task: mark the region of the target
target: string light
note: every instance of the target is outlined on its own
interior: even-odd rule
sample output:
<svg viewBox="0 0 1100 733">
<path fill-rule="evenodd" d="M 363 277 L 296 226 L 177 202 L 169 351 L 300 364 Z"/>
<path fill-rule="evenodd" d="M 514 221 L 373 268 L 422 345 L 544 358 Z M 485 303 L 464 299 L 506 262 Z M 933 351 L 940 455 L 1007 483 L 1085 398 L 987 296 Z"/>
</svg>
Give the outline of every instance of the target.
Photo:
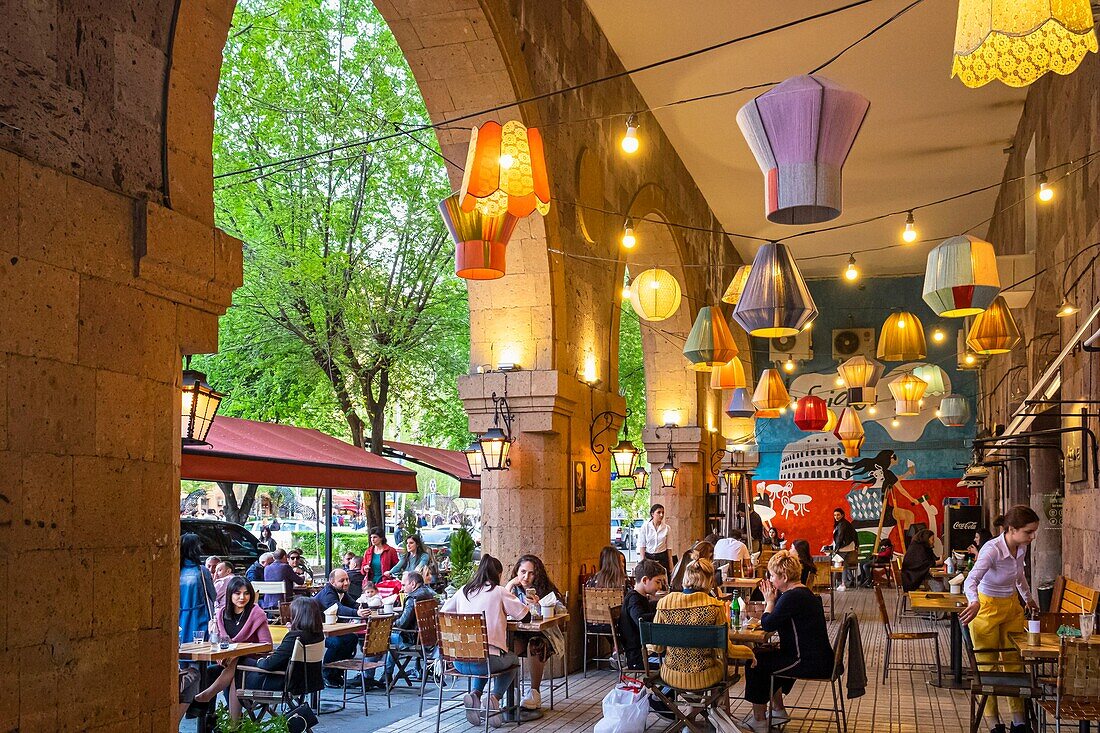
<svg viewBox="0 0 1100 733">
<path fill-rule="evenodd" d="M 868 414 L 873 415 L 877 414 L 877 408 L 874 406 L 870 406 L 868 409 Z"/>
<path fill-rule="evenodd" d="M 964 362 L 968 365 L 973 365 L 976 361 L 976 356 L 972 353 L 968 351 L 965 354 L 964 358 Z"/>
<path fill-rule="evenodd" d="M 835 386 L 838 387 L 845 387 L 845 383 L 842 377 L 838 375 L 834 381 Z"/>
<path fill-rule="evenodd" d="M 1056 317 L 1063 318 L 1071 316 L 1077 313 L 1080 309 L 1074 303 L 1064 296 L 1056 313 Z"/>
<path fill-rule="evenodd" d="M 789 355 L 787 360 L 784 362 L 783 366 L 784 370 L 788 373 L 794 372 L 796 368 L 796 364 L 793 360 L 791 355 Z"/>
<path fill-rule="evenodd" d="M 621 296 L 623 300 L 629 300 L 632 293 L 631 289 L 629 285 L 624 285 L 621 292 Z"/>
<path fill-rule="evenodd" d="M 1037 196 L 1040 201 L 1045 203 L 1051 201 L 1054 197 L 1054 191 L 1048 183 L 1045 172 L 1038 175 L 1038 184 L 1039 184 Z"/>
<path fill-rule="evenodd" d="M 634 231 L 632 218 L 627 217 L 624 226 L 624 231 L 621 239 L 621 243 L 624 249 L 631 249 L 636 245 L 637 241 Z"/>
<path fill-rule="evenodd" d="M 945 341 L 946 335 L 942 329 L 936 328 L 933 332 L 931 336 L 932 340 L 936 343 L 941 343 Z"/>
<path fill-rule="evenodd" d="M 907 212 L 907 217 L 902 235 L 902 240 L 906 243 L 912 243 L 916 241 L 918 236 L 918 233 L 915 227 L 914 215 L 912 210 Z"/>
<path fill-rule="evenodd" d="M 894 418 L 891 422 L 891 426 L 897 428 L 895 427 L 899 427 L 901 423 L 900 422 L 897 418 Z"/>
<path fill-rule="evenodd" d="M 844 272 L 844 278 L 850 282 L 857 281 L 861 273 L 856 265 L 856 260 L 853 253 L 849 258 L 847 266 Z"/>
<path fill-rule="evenodd" d="M 638 122 L 636 114 L 631 113 L 627 120 L 627 130 L 620 142 L 621 147 L 624 152 L 629 155 L 636 153 L 639 148 L 639 141 L 637 135 Z"/>
</svg>

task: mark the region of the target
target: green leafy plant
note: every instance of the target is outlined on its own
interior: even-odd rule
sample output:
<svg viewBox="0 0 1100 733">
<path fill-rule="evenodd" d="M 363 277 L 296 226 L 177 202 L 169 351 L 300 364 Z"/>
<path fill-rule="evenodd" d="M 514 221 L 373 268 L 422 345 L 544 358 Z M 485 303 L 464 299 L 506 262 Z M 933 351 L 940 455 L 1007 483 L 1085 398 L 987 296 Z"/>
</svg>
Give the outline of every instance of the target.
<svg viewBox="0 0 1100 733">
<path fill-rule="evenodd" d="M 417 517 L 414 511 L 411 507 L 406 507 L 401 522 L 401 526 L 403 530 L 403 537 L 407 538 L 418 533 L 419 529 L 417 522 Z"/>
<path fill-rule="evenodd" d="M 450 584 L 457 589 L 469 582 L 473 572 L 473 555 L 475 547 L 474 540 L 464 520 L 462 525 L 451 534 L 450 541 L 450 559 L 451 563 Z"/>
<path fill-rule="evenodd" d="M 262 719 L 258 721 L 254 721 L 245 716 L 236 721 L 231 720 L 227 707 L 219 707 L 217 713 L 217 722 L 218 730 L 224 733 L 288 733 L 288 724 L 286 718 L 279 715 Z"/>
<path fill-rule="evenodd" d="M 341 558 L 344 553 L 350 551 L 360 555 L 364 554 L 370 545 L 369 535 L 365 533 L 341 532 L 333 531 L 332 557 L 335 567 L 342 563 L 336 559 Z M 309 557 L 320 557 L 323 550 L 324 538 L 323 531 L 320 535 L 319 542 L 317 533 L 297 531 L 292 533 L 294 547 L 300 548 Z"/>
</svg>

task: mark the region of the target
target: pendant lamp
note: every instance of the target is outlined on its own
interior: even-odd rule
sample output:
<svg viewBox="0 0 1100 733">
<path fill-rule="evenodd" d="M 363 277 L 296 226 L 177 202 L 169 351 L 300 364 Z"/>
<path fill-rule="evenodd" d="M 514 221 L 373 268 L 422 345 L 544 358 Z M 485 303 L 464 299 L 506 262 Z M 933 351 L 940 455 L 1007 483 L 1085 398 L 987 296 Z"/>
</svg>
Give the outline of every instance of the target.
<svg viewBox="0 0 1100 733">
<path fill-rule="evenodd" d="M 1021 341 L 1021 335 L 1008 306 L 1003 296 L 998 296 L 989 308 L 976 316 L 968 333 L 966 342 L 968 347 L 978 354 L 987 355 L 1006 353 L 1016 346 Z"/>
<path fill-rule="evenodd" d="M 842 412 L 835 429 L 834 434 L 841 441 L 847 457 L 858 457 L 865 435 L 865 431 L 855 410 L 850 407 L 845 407 Z"/>
<path fill-rule="evenodd" d="M 947 394 L 947 381 L 945 373 L 939 366 L 932 364 L 923 364 L 913 369 L 913 375 L 926 383 L 927 387 L 924 395 L 928 397 Z"/>
<path fill-rule="evenodd" d="M 822 427 L 820 432 L 829 433 L 833 432 L 836 428 L 838 421 L 835 411 L 830 408 L 827 411 L 827 419 L 826 424 Z"/>
<path fill-rule="evenodd" d="M 746 377 L 742 363 L 739 358 L 735 356 L 727 363 L 711 370 L 711 388 L 719 390 L 743 388 L 747 386 Z"/>
<path fill-rule="evenodd" d="M 501 125 L 493 120 L 473 128 L 460 193 L 461 209 L 467 212 L 477 209 L 487 216 L 494 217 L 506 212 L 522 218 L 537 210 L 544 215 L 548 213 L 550 205 L 549 185 L 541 134 L 534 128 L 527 129 L 521 122 L 513 120 Z"/>
<path fill-rule="evenodd" d="M 807 395 L 798 399 L 795 409 L 794 422 L 799 429 L 809 432 L 822 430 L 828 422 L 828 410 L 827 405 L 823 399 L 814 395 Z"/>
<path fill-rule="evenodd" d="M 1000 284 L 995 252 L 992 244 L 976 237 L 967 235 L 952 237 L 942 242 L 929 252 L 926 263 L 926 272 L 923 287 L 923 299 L 937 315 L 945 317 L 961 317 L 978 314 L 990 306 L 1000 290 Z"/>
<path fill-rule="evenodd" d="M 791 399 L 780 374 L 776 369 L 769 368 L 762 372 L 752 399 L 752 404 L 760 411 L 777 410 L 790 404 Z"/>
<path fill-rule="evenodd" d="M 757 410 L 753 417 L 759 419 L 777 419 L 783 414 L 780 409 L 763 409 L 761 410 Z"/>
<path fill-rule="evenodd" d="M 939 409 L 939 419 L 942 424 L 948 427 L 962 427 L 969 421 L 970 415 L 970 411 L 969 404 L 966 398 L 961 395 L 956 394 L 952 394 L 942 398 Z"/>
<path fill-rule="evenodd" d="M 887 384 L 895 400 L 895 414 L 900 416 L 907 415 L 918 415 L 921 408 L 920 402 L 928 385 L 922 380 L 910 374 L 905 374 Z"/>
<path fill-rule="evenodd" d="M 868 406 L 877 404 L 876 386 L 885 368 L 883 364 L 862 355 L 858 355 L 848 359 L 838 367 L 838 372 L 848 390 L 847 397 L 847 403 L 852 406 Z"/>
<path fill-rule="evenodd" d="M 738 268 L 733 278 L 727 287 L 722 297 L 723 302 L 734 305 L 738 303 L 743 292 L 751 269 L 751 265 L 743 265 Z"/>
<path fill-rule="evenodd" d="M 757 411 L 749 395 L 747 388 L 736 388 L 725 411 L 728 416 L 732 418 L 752 418 Z"/>
<path fill-rule="evenodd" d="M 768 220 L 780 224 L 799 225 L 825 222 L 840 216 L 842 203 L 842 169 L 869 108 L 869 101 L 858 93 L 846 89 L 822 76 L 800 75 L 790 78 L 754 99 L 740 109 L 737 115 L 737 122 L 764 176 L 765 213 Z"/>
<path fill-rule="evenodd" d="M 456 193 L 442 200 L 438 208 L 455 244 L 456 275 L 461 278 L 473 280 L 488 280 L 504 277 L 506 247 L 519 219 L 506 211 L 496 216 L 487 216 L 475 207 L 472 211 L 463 211 L 460 205 L 460 195 Z"/>
<path fill-rule="evenodd" d="M 633 309 L 640 319 L 653 322 L 667 319 L 677 311 L 681 302 L 681 289 L 675 277 L 665 269 L 653 268 L 641 272 L 630 285 L 630 301 Z"/>
<path fill-rule="evenodd" d="M 1098 46 L 1093 28 L 1094 22 L 1089 0 L 960 0 L 955 37 L 952 77 L 957 76 L 968 87 L 979 87 L 996 79 L 1011 87 L 1027 86 L 1049 71 L 1062 75 L 1073 73 L 1088 52 L 1097 52 Z"/>
<path fill-rule="evenodd" d="M 846 457 L 853 458 L 859 458 L 861 448 L 865 441 L 865 437 L 858 437 L 860 438 L 848 439 L 840 439 L 844 452 Z"/>
<path fill-rule="evenodd" d="M 732 334 L 720 307 L 703 306 L 699 311 L 683 348 L 683 354 L 692 364 L 691 368 L 700 371 L 708 371 L 716 367 L 721 367 L 737 355 L 738 351 Z"/>
<path fill-rule="evenodd" d="M 763 245 L 757 252 L 743 292 L 734 310 L 734 319 L 753 336 L 773 338 L 794 335 L 817 316 L 818 311 L 804 279 L 789 249 L 785 244 L 771 242 Z"/>
<path fill-rule="evenodd" d="M 877 350 L 878 359 L 886 361 L 911 361 L 926 358 L 927 349 L 923 326 L 916 316 L 903 310 L 891 314 L 884 323 L 880 332 Z"/>
<path fill-rule="evenodd" d="M 205 374 L 188 368 L 183 371 L 181 393 L 181 440 L 184 445 L 204 445 L 224 395 L 216 391 L 207 383 Z M 190 365 L 190 355 L 186 360 Z"/>
<path fill-rule="evenodd" d="M 649 474 L 644 467 L 639 466 L 634 471 L 631 477 L 633 481 L 634 489 L 637 490 L 641 490 L 645 488 L 649 477 Z"/>
</svg>

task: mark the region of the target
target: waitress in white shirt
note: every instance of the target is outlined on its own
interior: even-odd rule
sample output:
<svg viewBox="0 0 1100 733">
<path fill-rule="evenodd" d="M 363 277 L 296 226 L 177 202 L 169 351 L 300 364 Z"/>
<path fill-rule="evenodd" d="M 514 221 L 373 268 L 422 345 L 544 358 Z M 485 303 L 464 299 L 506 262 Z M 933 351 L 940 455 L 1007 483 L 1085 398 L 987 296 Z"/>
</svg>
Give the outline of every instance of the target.
<svg viewBox="0 0 1100 733">
<path fill-rule="evenodd" d="M 1039 526 L 1039 516 L 1027 505 L 1015 505 L 1005 515 L 1005 533 L 993 540 L 985 543 L 979 551 L 975 566 L 967 577 L 964 588 L 969 604 L 959 615 L 960 621 L 968 626 L 973 645 L 977 649 L 1012 648 L 1008 633 L 1025 631 L 1025 616 L 1020 600 L 1030 609 L 1038 610 L 1038 605 L 1032 596 L 1025 574 L 1024 558 Z M 979 654 L 975 655 L 981 668 L 993 670 L 1000 666 L 1002 671 L 1023 671 L 1015 654 Z M 1022 698 L 1011 697 L 1004 701 L 1012 714 L 1011 733 L 1023 733 L 1029 730 Z M 1000 718 L 996 697 L 989 697 L 984 712 L 985 725 L 992 731 L 1005 731 Z"/>
<path fill-rule="evenodd" d="M 668 544 L 668 526 L 665 522 L 665 510 L 662 504 L 653 504 L 650 511 L 650 520 L 643 524 L 640 531 L 640 537 L 638 543 L 638 550 L 641 557 L 661 563 L 667 571 L 671 572 L 671 559 Z"/>
</svg>

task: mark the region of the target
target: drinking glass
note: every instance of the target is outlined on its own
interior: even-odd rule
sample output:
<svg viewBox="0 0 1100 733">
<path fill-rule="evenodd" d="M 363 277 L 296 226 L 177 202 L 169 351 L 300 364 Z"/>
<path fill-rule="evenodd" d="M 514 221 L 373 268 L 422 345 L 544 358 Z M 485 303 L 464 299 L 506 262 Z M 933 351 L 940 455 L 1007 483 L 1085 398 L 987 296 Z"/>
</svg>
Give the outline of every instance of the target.
<svg viewBox="0 0 1100 733">
<path fill-rule="evenodd" d="M 1083 640 L 1088 641 L 1092 635 L 1095 629 L 1095 615 L 1091 613 L 1080 614 L 1080 628 Z"/>
<path fill-rule="evenodd" d="M 193 634 L 193 641 L 196 645 L 201 644 L 205 641 L 205 633 L 200 630 L 196 630 Z"/>
</svg>

